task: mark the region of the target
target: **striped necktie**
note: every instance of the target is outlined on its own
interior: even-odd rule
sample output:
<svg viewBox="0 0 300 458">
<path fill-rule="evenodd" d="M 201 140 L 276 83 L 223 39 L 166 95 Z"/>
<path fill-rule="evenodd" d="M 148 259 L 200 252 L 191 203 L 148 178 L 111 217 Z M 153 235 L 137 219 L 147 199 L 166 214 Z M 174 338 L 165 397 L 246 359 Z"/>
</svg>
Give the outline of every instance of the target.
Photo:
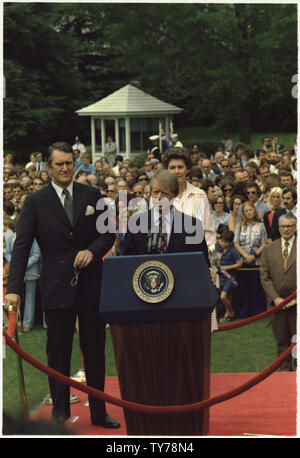
<svg viewBox="0 0 300 458">
<path fill-rule="evenodd" d="M 283 257 L 284 269 L 286 269 L 288 259 L 288 255 L 289 243 L 288 241 L 285 241 L 284 246 L 283 253 Z"/>
<path fill-rule="evenodd" d="M 160 254 L 164 254 L 166 252 L 168 244 L 167 243 L 167 231 L 164 219 L 162 214 L 160 215 L 159 226 L 159 233 L 160 233 L 162 238 L 161 241 Z"/>
</svg>

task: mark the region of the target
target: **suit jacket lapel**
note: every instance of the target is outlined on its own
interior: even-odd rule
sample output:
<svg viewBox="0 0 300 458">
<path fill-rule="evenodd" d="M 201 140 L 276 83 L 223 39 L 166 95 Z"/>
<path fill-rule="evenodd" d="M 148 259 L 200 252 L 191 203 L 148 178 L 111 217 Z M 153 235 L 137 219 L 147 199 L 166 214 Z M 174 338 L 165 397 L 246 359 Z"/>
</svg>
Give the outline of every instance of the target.
<svg viewBox="0 0 300 458">
<path fill-rule="evenodd" d="M 167 249 L 167 253 L 168 252 L 172 251 L 173 247 L 177 250 L 179 248 L 180 238 L 180 232 L 179 234 L 175 232 L 174 228 L 175 220 L 176 217 L 178 222 L 178 217 L 179 213 L 174 208 L 174 214 L 171 231 L 168 245 Z M 182 222 L 182 231 L 183 233 L 183 219 Z M 181 217 L 182 219 L 182 214 Z"/>
<path fill-rule="evenodd" d="M 285 272 L 287 272 L 296 260 L 296 237 L 295 237 L 290 253 L 289 257 L 288 258 L 287 264 Z"/>
<path fill-rule="evenodd" d="M 73 185 L 73 226 L 75 226 L 80 216 L 80 215 L 84 214 L 85 197 L 85 193 L 82 192 L 82 188 L 80 188 L 81 192 L 78 192 L 78 187 L 76 182 L 74 182 Z"/>
<path fill-rule="evenodd" d="M 64 208 L 63 207 L 61 202 L 55 190 L 51 184 L 49 184 L 45 189 L 45 193 L 44 195 L 46 203 L 50 209 L 63 224 L 70 228 L 72 227 Z"/>
</svg>

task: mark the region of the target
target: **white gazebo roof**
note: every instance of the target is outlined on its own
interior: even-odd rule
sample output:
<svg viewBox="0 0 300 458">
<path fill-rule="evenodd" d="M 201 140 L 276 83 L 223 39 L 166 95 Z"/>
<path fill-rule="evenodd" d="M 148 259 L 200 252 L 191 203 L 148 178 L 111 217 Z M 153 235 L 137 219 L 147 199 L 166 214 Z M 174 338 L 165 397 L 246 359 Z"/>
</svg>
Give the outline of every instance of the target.
<svg viewBox="0 0 300 458">
<path fill-rule="evenodd" d="M 182 109 L 174 105 L 162 101 L 129 84 L 104 98 L 88 106 L 76 111 L 79 116 L 139 116 L 159 115 L 178 114 L 182 112 Z"/>
</svg>

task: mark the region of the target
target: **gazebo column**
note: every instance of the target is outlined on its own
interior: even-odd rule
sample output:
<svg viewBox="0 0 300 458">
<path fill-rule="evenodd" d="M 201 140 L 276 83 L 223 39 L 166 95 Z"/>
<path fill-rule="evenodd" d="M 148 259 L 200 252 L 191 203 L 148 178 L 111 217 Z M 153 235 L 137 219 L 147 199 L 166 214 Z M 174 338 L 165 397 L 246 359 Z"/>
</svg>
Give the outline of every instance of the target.
<svg viewBox="0 0 300 458">
<path fill-rule="evenodd" d="M 159 122 L 159 149 L 161 153 L 162 151 L 162 137 L 161 139 L 162 135 L 162 123 L 160 119 Z"/>
<path fill-rule="evenodd" d="M 92 115 L 91 120 L 91 145 L 92 163 L 96 162 L 95 161 L 96 145 L 96 140 L 95 123 L 95 119 Z"/>
<path fill-rule="evenodd" d="M 169 145 L 170 136 L 169 138 L 170 132 L 170 121 L 169 116 L 166 116 L 165 120 L 165 124 L 166 128 L 165 130 L 166 140 L 168 144 Z"/>
<path fill-rule="evenodd" d="M 131 147 L 130 129 L 130 119 L 131 118 L 127 117 L 125 119 L 125 132 L 126 150 L 126 156 L 124 156 L 128 159 L 130 159 Z"/>
<path fill-rule="evenodd" d="M 120 146 L 119 129 L 119 120 L 117 117 L 115 120 L 115 141 L 117 148 L 117 154 L 120 154 Z"/>
<path fill-rule="evenodd" d="M 105 120 L 102 116 L 101 121 L 101 152 L 104 156 L 104 149 L 106 136 L 105 121 Z"/>
<path fill-rule="evenodd" d="M 170 118 L 170 129 L 171 133 L 174 133 L 173 122 L 172 118 L 171 120 Z"/>
</svg>

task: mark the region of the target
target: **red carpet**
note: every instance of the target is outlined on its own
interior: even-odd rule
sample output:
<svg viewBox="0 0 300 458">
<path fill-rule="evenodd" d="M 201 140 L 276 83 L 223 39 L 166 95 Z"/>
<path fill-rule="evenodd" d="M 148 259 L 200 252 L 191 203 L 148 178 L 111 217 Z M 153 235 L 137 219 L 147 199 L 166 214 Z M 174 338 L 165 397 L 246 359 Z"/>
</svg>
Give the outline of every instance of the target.
<svg viewBox="0 0 300 458">
<path fill-rule="evenodd" d="M 250 435 L 296 436 L 297 432 L 296 417 L 297 408 L 296 389 L 296 372 L 275 372 L 265 380 L 244 393 L 234 398 L 215 405 L 210 408 L 210 436 L 241 436 L 245 437 Z M 87 395 L 72 388 L 71 393 L 77 395 L 82 402 L 71 405 L 71 418 L 67 425 L 73 424 L 74 434 L 84 436 L 126 436 L 126 427 L 122 408 L 109 404 L 107 406 L 108 413 L 122 424 L 121 428 L 116 430 L 109 430 L 96 426 L 91 425 L 89 419 L 89 407 L 84 405 L 87 401 Z M 211 374 L 211 397 L 221 394 L 239 386 L 246 381 L 252 378 L 255 374 L 248 373 L 236 374 Z M 120 398 L 119 386 L 117 377 L 107 377 L 105 392 L 113 396 Z M 43 404 L 39 410 L 34 414 L 33 418 L 50 418 L 51 406 Z"/>
</svg>

